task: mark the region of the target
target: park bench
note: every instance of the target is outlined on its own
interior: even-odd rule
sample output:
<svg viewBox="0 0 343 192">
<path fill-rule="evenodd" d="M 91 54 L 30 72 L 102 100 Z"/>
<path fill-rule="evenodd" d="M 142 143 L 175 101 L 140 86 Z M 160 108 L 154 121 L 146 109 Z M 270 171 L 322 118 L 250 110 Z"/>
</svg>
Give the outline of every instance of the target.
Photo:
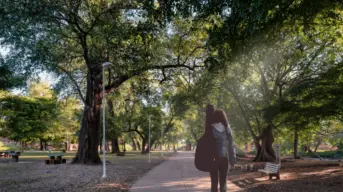
<svg viewBox="0 0 343 192">
<path fill-rule="evenodd" d="M 11 151 L 9 154 L 12 158 L 13 162 L 18 162 L 19 160 L 20 152 Z"/>
<path fill-rule="evenodd" d="M 62 159 L 62 156 L 65 154 L 48 154 L 49 159 L 44 160 L 45 162 L 45 164 L 62 164 L 66 163 L 66 159 Z"/>
<path fill-rule="evenodd" d="M 274 176 L 278 179 L 280 179 L 280 174 L 279 172 L 280 168 L 280 164 L 276 164 L 267 162 L 265 165 L 264 169 L 260 169 L 257 171 L 261 172 L 261 175 L 265 174 L 269 175 L 269 179 L 272 179 L 273 175 Z"/>
<path fill-rule="evenodd" d="M 9 158 L 10 156 L 8 151 L 4 151 L 6 152 L 2 152 L 4 156 L 4 158 Z"/>
</svg>

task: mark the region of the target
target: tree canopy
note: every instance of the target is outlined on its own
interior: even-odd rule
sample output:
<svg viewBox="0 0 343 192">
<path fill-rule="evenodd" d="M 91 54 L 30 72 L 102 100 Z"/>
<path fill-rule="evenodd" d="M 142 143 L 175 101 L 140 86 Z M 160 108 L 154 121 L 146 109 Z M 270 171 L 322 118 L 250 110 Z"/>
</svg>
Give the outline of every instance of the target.
<svg viewBox="0 0 343 192">
<path fill-rule="evenodd" d="M 243 142 L 248 134 L 255 143 L 258 152 L 256 160 L 273 160 L 275 156 L 272 147 L 274 140 L 273 131 L 285 128 L 301 127 L 314 119 L 318 122 L 333 116 L 341 118 L 341 108 L 333 106 L 341 102 L 341 29 L 342 7 L 340 1 L 334 0 L 315 1 L 305 0 L 264 1 L 258 0 L 206 0 L 132 0 L 68 0 L 64 1 L 38 0 L 29 2 L 25 0 L 0 1 L 0 10 L 3 14 L 0 18 L 0 45 L 8 47 L 9 53 L 0 60 L 1 90 L 21 84 L 25 78 L 44 69 L 58 75 L 59 81 L 55 86 L 56 91 L 67 98 L 76 95 L 84 107 L 80 125 L 79 148 L 73 163 L 96 164 L 101 162 L 98 152 L 102 101 L 105 97 L 110 100 L 108 104 L 110 117 L 107 121 L 111 124 L 112 137 L 117 137 L 129 125 L 129 130 L 138 133 L 143 141 L 146 137 L 146 118 L 153 114 L 155 130 L 164 125 L 166 132 L 172 127 L 188 127 L 186 133 L 194 142 L 202 133 L 203 109 L 206 103 L 213 103 L 227 111 L 238 138 Z M 41 98 L 27 99 L 28 103 L 43 102 Z M 113 63 L 103 71 L 101 64 L 108 61 Z M 31 88 L 31 94 L 35 94 L 35 90 Z M 102 76 L 106 79 L 103 83 Z"/>
</svg>

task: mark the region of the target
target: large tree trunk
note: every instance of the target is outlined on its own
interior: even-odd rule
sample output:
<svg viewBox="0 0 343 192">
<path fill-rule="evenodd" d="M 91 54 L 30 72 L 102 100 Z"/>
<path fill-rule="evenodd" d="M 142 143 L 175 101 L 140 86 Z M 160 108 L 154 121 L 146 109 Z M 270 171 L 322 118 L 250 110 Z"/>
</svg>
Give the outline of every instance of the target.
<svg viewBox="0 0 343 192">
<path fill-rule="evenodd" d="M 318 148 L 322 142 L 322 141 L 321 137 L 319 140 L 318 138 L 318 141 L 315 147 L 314 152 L 316 153 Z"/>
<path fill-rule="evenodd" d="M 272 146 L 274 139 L 272 131 L 272 125 L 268 125 L 263 131 L 261 137 L 262 144 L 259 148 L 259 146 L 257 146 L 257 154 L 254 160 L 254 161 L 263 162 L 275 162 L 276 158 L 274 150 Z"/>
<path fill-rule="evenodd" d="M 299 159 L 300 157 L 298 155 L 298 138 L 299 140 L 298 131 L 298 127 L 295 127 L 294 134 L 294 159 Z"/>
<path fill-rule="evenodd" d="M 145 153 L 149 153 L 149 149 L 151 149 L 156 141 L 155 139 L 154 139 L 150 141 L 150 147 L 148 146 L 145 151 Z"/>
<path fill-rule="evenodd" d="M 133 137 L 131 137 L 132 145 L 133 152 L 134 151 L 136 151 L 137 150 L 136 143 Z"/>
<path fill-rule="evenodd" d="M 142 148 L 141 152 L 143 155 L 146 151 L 145 148 L 146 144 L 146 140 L 144 139 L 142 139 Z"/>
<path fill-rule="evenodd" d="M 261 151 L 261 147 L 260 140 L 256 138 L 255 140 L 254 138 L 254 141 L 255 149 L 257 153 L 255 159 L 259 156 L 259 154 Z"/>
<path fill-rule="evenodd" d="M 21 142 L 21 152 L 24 152 L 25 144 L 25 142 Z"/>
<path fill-rule="evenodd" d="M 78 151 L 75 157 L 71 163 L 86 164 L 102 164 L 98 151 L 99 137 L 100 116 L 101 104 L 102 104 L 101 91 L 100 70 L 96 71 L 98 72 L 92 74 L 88 73 L 87 76 L 87 89 L 84 109 L 79 138 L 79 144 Z"/>
<path fill-rule="evenodd" d="M 67 142 L 65 142 L 65 150 L 66 152 L 69 151 L 69 147 L 70 149 L 69 145 L 71 145 Z"/>
<path fill-rule="evenodd" d="M 40 140 L 40 150 L 43 151 L 44 149 L 43 142 L 44 141 Z"/>
<path fill-rule="evenodd" d="M 141 147 L 139 141 L 136 141 L 136 145 L 139 151 L 141 151 Z"/>
<path fill-rule="evenodd" d="M 110 151 L 109 144 L 108 142 L 105 142 L 105 146 L 106 152 Z"/>
<path fill-rule="evenodd" d="M 116 153 L 120 152 L 119 143 L 118 142 L 118 138 L 114 138 L 116 139 L 112 139 L 111 143 L 112 145 L 112 153 Z"/>
<path fill-rule="evenodd" d="M 118 144 L 118 139 L 117 137 L 114 139 L 112 139 L 112 153 L 116 153 L 120 152 L 119 143 Z M 112 100 L 109 99 L 107 102 L 108 106 L 107 104 L 108 108 L 108 111 L 112 118 L 114 118 L 115 115 L 113 107 L 113 103 Z M 113 133 L 111 133 L 115 135 L 117 134 Z"/>
</svg>

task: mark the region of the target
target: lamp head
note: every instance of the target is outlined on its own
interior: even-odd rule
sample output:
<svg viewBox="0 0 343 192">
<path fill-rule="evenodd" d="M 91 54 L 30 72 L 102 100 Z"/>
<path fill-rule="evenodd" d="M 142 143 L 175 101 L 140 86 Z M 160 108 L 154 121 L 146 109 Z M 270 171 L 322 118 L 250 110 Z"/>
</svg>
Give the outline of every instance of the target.
<svg viewBox="0 0 343 192">
<path fill-rule="evenodd" d="M 107 67 L 110 65 L 112 65 L 112 63 L 110 62 L 106 62 L 102 64 L 102 67 L 106 68 Z"/>
</svg>

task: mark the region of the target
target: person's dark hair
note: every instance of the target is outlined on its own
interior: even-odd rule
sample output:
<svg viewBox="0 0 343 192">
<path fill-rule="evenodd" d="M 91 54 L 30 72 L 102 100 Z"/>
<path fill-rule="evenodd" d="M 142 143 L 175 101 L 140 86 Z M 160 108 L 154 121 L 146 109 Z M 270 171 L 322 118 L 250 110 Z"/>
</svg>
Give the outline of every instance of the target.
<svg viewBox="0 0 343 192">
<path fill-rule="evenodd" d="M 211 125 L 213 122 L 213 118 L 215 110 L 214 106 L 210 104 L 207 104 L 206 109 L 206 113 L 205 128 L 205 133 L 212 132 Z"/>
<path fill-rule="evenodd" d="M 213 123 L 221 123 L 226 127 L 228 127 L 228 120 L 226 114 L 223 110 L 217 110 L 214 112 L 214 116 L 213 120 L 214 119 Z"/>
</svg>

